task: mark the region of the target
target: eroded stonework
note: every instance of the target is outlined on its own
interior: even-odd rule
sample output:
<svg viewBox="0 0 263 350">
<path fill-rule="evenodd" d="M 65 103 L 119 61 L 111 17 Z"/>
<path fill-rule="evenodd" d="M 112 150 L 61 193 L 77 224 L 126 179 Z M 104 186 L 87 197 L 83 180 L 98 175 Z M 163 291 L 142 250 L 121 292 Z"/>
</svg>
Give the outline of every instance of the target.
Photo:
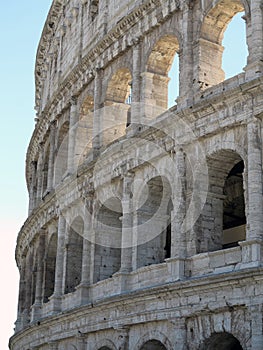
<svg viewBox="0 0 263 350">
<path fill-rule="evenodd" d="M 10 341 L 10 350 L 71 350 L 172 350 L 232 349 L 263 350 L 262 316 L 263 294 L 262 242 L 263 236 L 262 160 L 263 70 L 263 16 L 261 0 L 146 0 L 54 0 L 44 27 L 37 54 L 35 71 L 36 93 L 36 126 L 27 151 L 26 174 L 29 196 L 29 215 L 17 238 L 16 259 L 20 274 L 20 286 L 16 330 Z M 226 80 L 222 66 L 222 41 L 225 29 L 233 17 L 243 11 L 249 52 L 243 73 Z M 179 58 L 179 95 L 174 106 L 168 109 L 169 72 L 176 54 Z"/>
</svg>

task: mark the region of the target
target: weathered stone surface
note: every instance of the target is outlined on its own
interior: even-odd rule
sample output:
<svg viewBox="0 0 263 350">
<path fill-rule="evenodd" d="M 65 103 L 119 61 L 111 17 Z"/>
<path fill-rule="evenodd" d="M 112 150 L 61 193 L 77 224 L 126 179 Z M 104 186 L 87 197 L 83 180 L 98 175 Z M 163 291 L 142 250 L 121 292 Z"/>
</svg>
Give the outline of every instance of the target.
<svg viewBox="0 0 263 350">
<path fill-rule="evenodd" d="M 236 349 L 261 350 L 263 346 L 262 319 L 263 289 L 262 246 L 263 232 L 262 164 L 263 66 L 263 25 L 261 0 L 236 0 L 194 1 L 154 0 L 140 1 L 54 0 L 41 37 L 36 60 L 36 126 L 27 151 L 26 174 L 29 193 L 29 216 L 18 235 L 16 257 L 20 273 L 20 290 L 15 334 L 10 340 L 10 349 L 105 350 Z M 225 81 L 222 66 L 222 40 L 225 29 L 235 13 L 245 11 L 246 32 L 249 55 L 244 72 Z M 179 56 L 179 94 L 174 107 L 167 109 L 169 72 L 175 55 Z"/>
</svg>

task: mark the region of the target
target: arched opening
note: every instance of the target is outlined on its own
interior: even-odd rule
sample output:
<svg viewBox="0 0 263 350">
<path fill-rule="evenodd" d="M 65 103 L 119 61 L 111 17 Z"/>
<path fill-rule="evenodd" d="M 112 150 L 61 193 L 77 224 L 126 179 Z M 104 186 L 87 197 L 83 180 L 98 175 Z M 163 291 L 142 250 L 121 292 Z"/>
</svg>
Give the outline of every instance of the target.
<svg viewBox="0 0 263 350">
<path fill-rule="evenodd" d="M 69 123 L 67 120 L 60 128 L 58 135 L 57 150 L 56 154 L 55 167 L 55 183 L 58 184 L 62 180 L 64 175 L 66 174 L 68 162 L 68 145 L 69 127 Z"/>
<path fill-rule="evenodd" d="M 65 294 L 69 293 L 74 292 L 76 287 L 80 284 L 81 280 L 82 264 L 83 240 L 84 223 L 81 217 L 77 217 L 72 223 L 69 230 L 68 240 L 66 245 L 67 251 L 66 269 L 65 290 Z"/>
<path fill-rule="evenodd" d="M 225 73 L 222 67 L 222 59 L 224 48 L 222 44 L 225 32 L 229 24 L 236 14 L 244 12 L 244 7 L 241 0 L 222 0 L 217 2 L 217 4 L 209 10 L 205 17 L 201 28 L 198 51 L 197 55 L 198 59 L 198 63 L 196 67 L 198 78 L 194 80 L 197 82 L 199 89 L 203 90 L 209 87 L 217 84 L 225 80 Z M 231 62 L 233 66 L 233 57 L 231 57 Z M 240 47 L 237 53 L 240 56 Z M 230 45 L 233 46 L 233 40 Z M 238 35 L 242 35 L 240 32 Z M 237 72 L 233 72 L 234 75 Z"/>
<path fill-rule="evenodd" d="M 140 350 L 166 350 L 166 348 L 160 341 L 153 339 L 151 340 L 150 340 L 144 343 L 142 347 L 141 346 Z"/>
<path fill-rule="evenodd" d="M 168 74 L 169 80 L 170 78 L 168 85 L 168 108 L 170 108 L 176 104 L 176 99 L 179 95 L 179 55 L 177 54 L 175 54 L 173 62 Z"/>
<path fill-rule="evenodd" d="M 146 116 L 151 119 L 162 113 L 164 111 L 169 107 L 175 104 L 175 99 L 177 98 L 179 90 L 179 68 L 178 55 L 176 55 L 179 49 L 179 44 L 177 38 L 172 35 L 166 35 L 159 39 L 154 46 L 149 56 L 146 67 L 146 71 L 143 75 L 143 101 L 145 105 Z M 168 95 L 169 97 L 169 104 L 168 101 Z"/>
<path fill-rule="evenodd" d="M 240 343 L 237 338 L 235 338 L 232 334 L 225 332 L 221 332 L 223 333 L 215 333 L 213 334 L 207 339 L 204 342 L 199 348 L 199 350 L 243 350 L 243 349 Z"/>
<path fill-rule="evenodd" d="M 94 275 L 93 279 L 94 283 L 109 278 L 121 268 L 121 248 L 122 228 L 122 224 L 120 219 L 122 216 L 122 206 L 121 201 L 117 198 L 110 198 L 99 208 L 96 218 L 95 243 L 94 271 Z"/>
<path fill-rule="evenodd" d="M 132 96 L 132 76 L 130 70 L 127 68 L 121 68 L 114 73 L 108 82 L 108 86 L 106 91 L 104 107 L 103 113 L 101 115 L 103 128 L 102 132 L 103 144 L 105 145 L 125 135 L 126 129 L 130 122 L 130 107 Z"/>
<path fill-rule="evenodd" d="M 201 252 L 212 251 L 232 247 L 238 245 L 238 241 L 245 240 L 245 225 L 246 221 L 243 179 L 244 163 L 240 156 L 236 152 L 229 150 L 221 150 L 208 157 L 207 161 L 208 169 L 209 183 L 207 199 L 202 212 L 201 234 L 197 241 L 199 244 L 197 252 Z"/>
<path fill-rule="evenodd" d="M 224 48 L 222 59 L 222 67 L 225 73 L 225 79 L 230 78 L 240 73 L 247 64 L 248 48 L 246 42 L 246 23 L 243 17 L 245 14 L 244 12 L 240 12 L 233 17 L 226 30 L 224 36 L 222 44 Z"/>
<path fill-rule="evenodd" d="M 162 263 L 167 258 L 171 257 L 171 214 L 173 207 L 171 199 L 171 188 L 167 179 L 160 176 L 158 176 L 148 181 L 147 185 L 142 189 L 138 207 L 136 212 L 137 222 L 137 268 L 154 264 Z"/>
<path fill-rule="evenodd" d="M 49 297 L 53 294 L 54 290 L 55 282 L 55 273 L 56 263 L 57 243 L 57 235 L 55 232 L 51 237 L 49 242 L 46 256 L 45 261 L 45 267 L 44 288 L 44 295 L 43 299 L 44 303 L 48 302 L 49 301 Z"/>
<path fill-rule="evenodd" d="M 227 248 L 238 245 L 239 241 L 245 240 L 246 234 L 246 224 L 245 205 L 243 184 L 244 162 L 240 161 L 233 167 L 226 178 L 224 186 L 223 193 L 225 197 L 223 203 L 223 248 Z"/>
</svg>

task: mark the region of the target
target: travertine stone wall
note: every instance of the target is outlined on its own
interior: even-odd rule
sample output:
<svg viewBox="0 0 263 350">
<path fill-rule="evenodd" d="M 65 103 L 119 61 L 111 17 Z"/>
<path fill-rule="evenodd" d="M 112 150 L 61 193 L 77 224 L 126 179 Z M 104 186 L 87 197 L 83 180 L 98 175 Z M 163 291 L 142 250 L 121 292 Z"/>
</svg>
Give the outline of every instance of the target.
<svg viewBox="0 0 263 350">
<path fill-rule="evenodd" d="M 262 195 L 263 37 L 261 0 L 187 0 L 135 0 L 54 0 L 44 27 L 37 54 L 35 71 L 36 93 L 36 125 L 27 151 L 26 176 L 29 194 L 29 216 L 18 234 L 16 258 L 20 274 L 20 286 L 15 334 L 10 340 L 10 349 L 105 350 L 235 349 L 261 350 L 263 346 L 262 317 L 263 294 L 262 277 L 263 201 Z M 243 12 L 248 50 L 247 64 L 239 75 L 226 80 L 222 66 L 222 39 L 229 22 L 238 12 Z M 179 59 L 179 95 L 174 97 L 176 104 L 168 110 L 169 80 L 168 74 L 176 54 Z"/>
</svg>

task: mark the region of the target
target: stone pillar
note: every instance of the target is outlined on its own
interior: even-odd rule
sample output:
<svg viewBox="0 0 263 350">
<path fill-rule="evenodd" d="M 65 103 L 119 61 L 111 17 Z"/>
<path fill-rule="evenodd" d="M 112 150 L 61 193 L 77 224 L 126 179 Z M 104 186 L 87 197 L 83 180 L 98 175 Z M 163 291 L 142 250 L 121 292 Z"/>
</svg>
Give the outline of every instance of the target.
<svg viewBox="0 0 263 350">
<path fill-rule="evenodd" d="M 39 154 L 37 164 L 37 186 L 36 201 L 36 205 L 39 205 L 42 199 L 42 193 L 43 175 L 43 170 L 44 152 L 44 148 L 42 142 L 39 146 Z"/>
<path fill-rule="evenodd" d="M 22 316 L 22 323 L 24 327 L 30 322 L 30 313 L 32 298 L 32 281 L 33 273 L 32 275 L 33 263 L 33 255 L 32 251 L 27 250 L 27 255 L 25 259 L 26 260 L 25 273 L 25 287 L 24 304 Z"/>
<path fill-rule="evenodd" d="M 122 207 L 123 211 L 122 222 L 122 236 L 121 259 L 121 268 L 120 272 L 125 273 L 129 273 L 132 269 L 132 247 L 133 225 L 132 227 L 133 221 L 133 200 L 132 187 L 134 176 L 134 174 L 128 173 L 123 176 L 123 188 Z"/>
<path fill-rule="evenodd" d="M 246 241 L 239 243 L 242 247 L 242 264 L 249 264 L 255 265 L 259 264 L 262 259 L 263 224 L 263 197 L 262 192 L 263 188 L 262 183 L 262 149 L 261 126 L 259 120 L 253 119 L 248 122 L 247 129 L 248 155 L 247 153 L 247 196 L 248 201 L 247 206 L 247 224 Z"/>
<path fill-rule="evenodd" d="M 248 177 L 248 210 L 247 227 L 248 225 L 247 239 L 263 239 L 263 216 L 262 175 L 262 149 L 261 126 L 259 120 L 253 120 L 248 123 L 247 128 L 248 150 L 248 159 L 247 163 Z"/>
<path fill-rule="evenodd" d="M 23 328 L 23 314 L 25 303 L 26 283 L 26 276 L 25 274 L 26 270 L 26 266 L 25 257 L 23 257 L 20 269 L 20 274 L 19 291 L 18 306 L 17 319 L 15 323 L 15 328 L 16 332 L 17 332 Z"/>
<path fill-rule="evenodd" d="M 251 12 L 250 16 L 251 24 L 249 40 L 249 51 L 248 64 L 245 69 L 247 78 L 254 78 L 257 74 L 262 76 L 263 70 L 263 29 L 262 31 L 263 25 L 263 11 L 262 13 L 263 8 L 261 0 L 253 0 L 250 4 L 250 12 Z"/>
<path fill-rule="evenodd" d="M 187 345 L 187 335 L 186 322 L 185 318 L 181 317 L 182 318 L 177 318 L 172 321 L 170 321 L 172 324 L 174 328 L 174 346 L 176 350 L 185 350 Z"/>
<path fill-rule="evenodd" d="M 81 304 L 85 304 L 87 303 L 89 299 L 89 295 L 90 277 L 90 269 L 91 263 L 90 259 L 91 243 L 90 239 L 91 239 L 90 235 L 91 231 L 91 222 L 87 220 L 87 216 L 84 218 L 86 219 L 84 223 L 83 244 L 82 266 L 81 284 L 77 287 L 78 291 L 79 291 L 80 301 Z M 89 214 L 88 216 L 88 220 L 90 218 Z"/>
<path fill-rule="evenodd" d="M 260 350 L 262 349 L 263 339 L 263 335 L 262 331 L 263 327 L 262 316 L 262 305 L 251 305 L 249 307 L 251 318 L 251 329 L 252 333 L 251 338 L 251 349 L 254 350 Z"/>
<path fill-rule="evenodd" d="M 37 172 L 37 162 L 33 161 L 30 166 L 31 175 L 30 184 L 29 202 L 29 214 L 32 212 L 35 207 L 36 203 L 36 190 L 37 192 L 36 184 L 37 176 L 36 178 Z"/>
<path fill-rule="evenodd" d="M 85 337 L 87 337 L 83 334 L 78 334 L 76 342 L 77 344 L 77 349 L 80 350 L 86 350 L 87 348 L 87 341 Z"/>
<path fill-rule="evenodd" d="M 184 270 L 185 268 L 185 259 L 187 254 L 186 249 L 186 234 L 184 224 L 183 226 L 186 213 L 186 173 L 185 154 L 182 148 L 179 148 L 176 152 L 175 158 L 178 182 L 178 188 L 173 189 L 174 196 L 173 203 L 180 202 L 176 210 L 173 210 L 171 216 L 171 258 L 166 260 L 170 269 L 171 276 L 172 280 L 179 279 L 183 278 L 185 274 Z"/>
<path fill-rule="evenodd" d="M 50 147 L 48 165 L 48 173 L 47 188 L 47 192 L 51 192 L 53 188 L 54 167 L 54 156 L 55 150 L 56 126 L 56 122 L 52 122 L 50 126 Z"/>
<path fill-rule="evenodd" d="M 115 329 L 115 331 L 118 335 L 117 340 L 118 338 L 117 347 L 120 350 L 128 350 L 129 348 L 129 328 L 128 326 L 126 327 L 122 327 Z"/>
<path fill-rule="evenodd" d="M 94 98 L 94 104 L 93 135 L 93 149 L 94 157 L 96 157 L 99 153 L 99 151 L 102 145 L 102 137 L 101 133 L 102 129 L 101 122 L 101 113 L 100 109 L 101 107 L 102 85 L 103 70 L 101 69 L 97 69 L 95 73 L 95 77 Z"/>
<path fill-rule="evenodd" d="M 131 119 L 130 123 L 131 123 L 129 130 L 133 128 L 133 124 L 139 124 L 140 122 L 140 112 L 141 90 L 141 43 L 139 39 L 135 39 L 133 43 L 133 62 L 132 83 L 132 92 L 131 113 Z"/>
<path fill-rule="evenodd" d="M 141 117 L 143 123 L 147 123 L 152 121 L 158 116 L 167 110 L 168 106 L 168 85 L 170 78 L 166 76 L 150 72 L 144 72 L 141 74 L 142 78 L 142 94 L 143 112 Z"/>
<path fill-rule="evenodd" d="M 70 117 L 69 127 L 68 144 L 68 172 L 69 174 L 73 174 L 75 170 L 75 141 L 77 125 L 78 120 L 77 105 L 77 99 L 73 97 L 71 100 Z"/>
<path fill-rule="evenodd" d="M 183 1 L 183 19 L 182 24 L 184 28 L 183 33 L 184 31 L 185 37 L 183 43 L 184 47 L 180 49 L 177 53 L 179 56 L 179 95 L 177 99 L 177 103 L 182 107 L 192 104 L 194 92 L 193 77 L 193 72 L 194 68 L 193 61 L 193 25 L 194 21 L 193 14 L 193 4 L 189 1 Z"/>
<path fill-rule="evenodd" d="M 63 294 L 63 283 L 64 261 L 65 239 L 66 224 L 66 220 L 63 214 L 61 213 L 60 212 L 58 223 L 58 231 L 57 250 L 56 263 L 55 276 L 55 280 L 54 293 L 50 298 L 53 304 L 53 310 L 54 312 L 62 310 L 61 309 L 61 298 Z"/>
<path fill-rule="evenodd" d="M 33 307 L 32 305 L 31 321 L 33 322 L 37 320 L 41 317 L 41 309 L 43 301 L 43 272 L 44 268 L 43 263 L 44 265 L 45 245 L 45 231 L 43 230 L 40 235 L 38 247 L 37 264 L 36 284 L 35 297 L 35 301 Z"/>
</svg>

